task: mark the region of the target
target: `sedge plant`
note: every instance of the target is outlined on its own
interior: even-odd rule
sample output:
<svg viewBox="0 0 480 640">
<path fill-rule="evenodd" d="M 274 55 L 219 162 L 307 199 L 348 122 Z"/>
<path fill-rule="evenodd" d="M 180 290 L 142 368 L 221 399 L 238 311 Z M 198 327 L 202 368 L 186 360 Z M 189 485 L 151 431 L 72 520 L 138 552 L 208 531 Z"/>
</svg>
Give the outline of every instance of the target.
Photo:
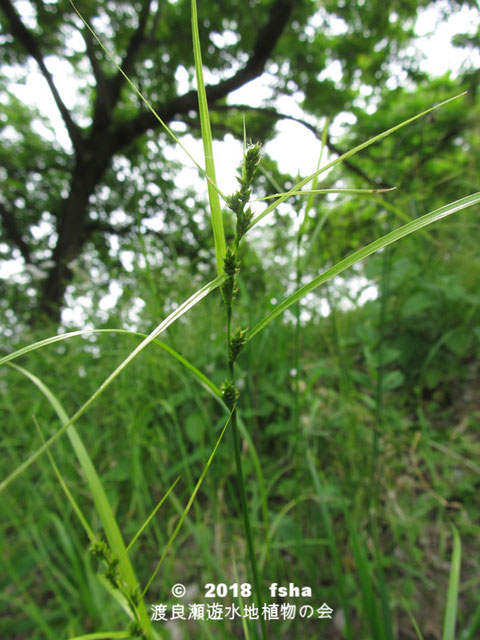
<svg viewBox="0 0 480 640">
<path fill-rule="evenodd" d="M 248 493 L 242 463 L 241 433 L 249 439 L 248 422 L 243 423 L 237 412 L 242 400 L 236 382 L 236 362 L 242 352 L 271 322 L 296 305 L 308 294 L 373 253 L 454 213 L 480 203 L 480 193 L 473 194 L 429 212 L 382 236 L 338 262 L 302 286 L 298 279 L 296 290 L 251 327 L 233 327 L 235 299 L 240 271 L 239 246 L 250 230 L 292 196 L 310 198 L 333 191 L 317 188 L 316 180 L 322 173 L 452 100 L 460 97 L 450 98 L 377 135 L 313 171 L 287 191 L 279 191 L 260 213 L 254 215 L 249 205 L 256 172 L 261 161 L 260 143 L 245 144 L 238 191 L 225 197 L 216 181 L 211 129 L 203 74 L 196 2 L 192 0 L 192 31 L 202 139 L 205 153 L 205 168 L 185 150 L 207 183 L 218 276 L 195 292 L 162 321 L 123 359 L 73 415 L 68 415 L 56 396 L 38 376 L 12 363 L 15 359 L 58 342 L 89 334 L 92 330 L 80 330 L 54 336 L 26 346 L 1 358 L 0 365 L 11 364 L 41 391 L 55 411 L 61 426 L 1 481 L 0 491 L 5 491 L 31 466 L 47 454 L 60 484 L 90 543 L 92 552 L 103 566 L 102 584 L 112 597 L 120 602 L 129 620 L 122 630 L 98 630 L 93 634 L 85 634 L 77 639 L 142 637 L 151 640 L 164 635 L 160 626 L 153 627 L 147 611 L 146 596 L 186 520 L 204 479 L 213 461 L 227 428 L 231 430 L 239 499 L 251 574 L 258 607 L 263 603 L 264 586 L 259 568 L 258 552 L 249 516 Z M 133 568 L 132 557 L 137 542 L 161 511 L 156 512 L 176 486 L 175 481 L 127 545 L 124 540 L 99 474 L 82 439 L 81 420 L 96 401 L 117 379 L 141 352 L 154 346 L 162 349 L 177 361 L 204 389 L 221 403 L 225 414 L 219 437 L 211 444 L 211 452 L 181 514 L 150 575 L 139 579 Z M 225 309 L 228 377 L 220 387 L 182 355 L 157 338 L 216 289 L 220 293 Z M 81 467 L 105 536 L 98 534 L 64 480 L 51 448 L 66 434 Z M 455 616 L 455 596 L 458 591 L 458 575 L 456 571 L 449 589 L 449 605 L 445 620 L 445 640 L 451 639 Z M 322 514 L 337 575 L 341 576 L 340 558 L 328 510 L 324 508 Z M 362 587 L 372 620 L 388 620 L 386 609 L 379 613 L 372 607 L 372 594 L 365 568 Z M 222 205 L 234 216 L 235 234 L 232 244 L 227 246 L 223 224 Z M 243 627 L 245 635 L 268 637 L 267 624 L 261 619 L 260 629 Z M 321 503 L 320 483 L 315 473 L 315 461 L 309 456 L 308 462 Z M 365 565 L 361 547 L 356 544 L 355 551 L 360 567 Z M 149 108 L 154 109 L 128 78 L 130 85 Z M 175 142 L 182 145 L 167 125 L 156 116 Z M 299 242 L 304 241 L 306 226 L 300 225 Z M 268 527 L 268 511 L 263 493 L 264 517 Z M 351 625 L 346 625 L 346 637 L 352 637 Z M 459 567 L 459 551 L 451 562 Z M 38 427 L 43 437 L 44 425 L 39 422 Z M 374 622 L 372 628 L 380 629 L 380 622 Z M 378 635 L 389 639 L 390 633 Z M 94 31 L 87 25 L 102 47 Z"/>
</svg>

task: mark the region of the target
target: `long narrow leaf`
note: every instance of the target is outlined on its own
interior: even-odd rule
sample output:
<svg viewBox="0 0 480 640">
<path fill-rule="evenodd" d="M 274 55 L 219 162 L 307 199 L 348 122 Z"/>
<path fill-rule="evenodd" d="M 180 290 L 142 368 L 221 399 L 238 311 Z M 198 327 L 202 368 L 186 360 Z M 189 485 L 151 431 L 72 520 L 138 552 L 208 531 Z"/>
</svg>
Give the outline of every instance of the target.
<svg viewBox="0 0 480 640">
<path fill-rule="evenodd" d="M 314 204 L 314 192 L 309 195 L 305 208 L 303 220 L 298 231 L 298 237 L 301 241 L 307 226 L 310 212 Z M 322 133 L 321 147 L 316 169 L 317 171 L 321 168 L 323 156 L 326 148 L 326 141 L 329 124 L 329 118 L 326 117 Z M 311 190 L 309 191 L 315 191 L 317 188 L 319 176 L 317 174 L 312 181 Z"/>
<path fill-rule="evenodd" d="M 140 337 L 147 338 L 147 334 L 132 331 L 124 329 L 86 329 L 62 334 L 45 339 L 22 348 L 0 359 L 0 366 L 27 353 L 44 347 L 59 341 L 81 336 L 102 333 L 113 333 L 126 334 Z M 159 346 L 170 354 L 182 364 L 196 377 L 198 382 L 213 395 L 218 398 L 222 397 L 221 391 L 210 379 L 191 363 L 171 347 L 160 340 L 155 339 L 151 342 Z"/>
<path fill-rule="evenodd" d="M 87 29 L 110 60 L 125 79 L 129 85 L 150 111 L 171 138 L 184 152 L 194 164 L 202 176 L 207 177 L 206 172 L 190 153 L 173 132 L 158 114 L 150 102 L 144 96 L 129 77 L 117 63 L 113 56 L 105 46 L 92 28 L 84 18 L 72 0 L 69 1 L 72 7 Z"/>
<path fill-rule="evenodd" d="M 453 532 L 453 550 L 452 554 L 451 565 L 447 595 L 445 611 L 442 640 L 455 640 L 456 619 L 458 598 L 461 561 L 461 542 L 460 537 L 456 528 L 452 526 Z"/>
<path fill-rule="evenodd" d="M 368 557 L 366 547 L 351 519 L 347 508 L 343 504 L 343 510 L 349 535 L 349 539 L 355 563 L 356 571 L 360 586 L 360 591 L 363 604 L 363 611 L 371 630 L 371 636 L 377 640 L 385 640 L 385 632 L 382 625 L 375 593 L 371 567 Z"/>
<path fill-rule="evenodd" d="M 218 272 L 220 276 L 223 272 L 223 262 L 226 251 L 226 246 L 220 202 L 218 192 L 215 186 L 216 180 L 209 112 L 203 75 L 202 62 L 198 23 L 196 0 L 192 0 L 191 11 L 191 17 L 194 55 L 197 85 L 201 130 L 204 149 L 208 191 L 212 222 Z"/>
<path fill-rule="evenodd" d="M 311 451 L 308 448 L 306 452 L 307 463 L 312 476 L 313 484 L 319 500 L 321 515 L 327 538 L 333 564 L 333 571 L 336 581 L 336 587 L 339 599 L 345 618 L 345 623 L 344 634 L 347 640 L 353 640 L 353 635 L 351 625 L 349 612 L 350 606 L 346 593 L 345 576 L 344 570 L 342 566 L 340 550 L 337 544 L 334 527 L 325 496 L 320 480 L 319 473 L 316 468 L 313 456 Z"/>
<path fill-rule="evenodd" d="M 74 638 L 70 638 L 69 640 L 110 640 L 127 638 L 131 638 L 131 632 L 123 631 L 111 631 L 109 632 L 98 632 L 90 633 L 79 636 L 75 636 Z"/>
<path fill-rule="evenodd" d="M 464 95 L 466 92 L 460 94 L 435 105 L 427 110 L 420 113 L 385 131 L 350 150 L 332 161 L 295 185 L 291 190 L 278 198 L 278 199 L 252 220 L 250 227 L 251 228 L 288 198 L 293 192 L 298 191 L 311 181 L 317 176 L 369 146 L 384 138 L 419 118 L 424 116 L 431 112 Z"/>
<path fill-rule="evenodd" d="M 284 192 L 262 197 L 255 200 L 256 201 L 263 201 L 280 197 L 285 196 L 289 197 L 296 196 L 337 193 L 354 194 L 363 194 L 380 193 L 392 191 L 396 189 L 396 187 L 389 187 L 391 188 L 352 189 L 345 188 L 317 189 L 307 189 Z"/>
<path fill-rule="evenodd" d="M 268 324 L 292 305 L 312 291 L 356 263 L 377 251 L 424 227 L 433 223 L 453 213 L 476 204 L 480 203 L 480 192 L 476 193 L 444 206 L 425 215 L 387 234 L 342 260 L 306 285 L 302 287 L 274 308 L 272 312 L 258 323 L 248 334 L 247 339 L 248 341 L 265 328 Z"/>
<path fill-rule="evenodd" d="M 106 379 L 92 395 L 80 408 L 69 421 L 65 424 L 43 445 L 26 460 L 22 463 L 4 480 L 0 484 L 0 491 L 4 490 L 10 483 L 22 473 L 40 456 L 62 435 L 71 424 L 74 424 L 133 359 L 149 344 L 161 333 L 177 320 L 185 313 L 199 302 L 213 290 L 217 288 L 224 280 L 226 276 L 220 276 L 215 279 L 196 292 L 187 300 L 176 309 L 151 332 L 120 364 Z"/>
<path fill-rule="evenodd" d="M 423 636 L 418 625 L 407 603 L 404 600 L 403 605 L 406 610 L 411 622 L 417 636 L 417 640 L 424 640 Z"/>
<path fill-rule="evenodd" d="M 462 632 L 458 640 L 475 640 L 476 637 L 477 639 L 479 634 L 475 635 L 477 630 L 480 626 L 480 604 L 479 602 L 470 622 L 466 628 Z"/>
<path fill-rule="evenodd" d="M 133 546 L 150 522 L 160 507 L 164 502 L 176 485 L 180 479 L 180 475 L 169 488 L 148 517 L 145 521 L 141 526 L 128 545 L 126 549 L 127 554 L 131 550 Z"/>
<path fill-rule="evenodd" d="M 147 583 L 142 593 L 142 599 L 148 590 L 159 570 L 169 550 L 181 528 L 185 519 L 186 518 L 213 459 L 222 439 L 234 411 L 232 410 L 223 428 L 211 454 L 205 465 L 200 477 L 182 514 L 176 527 L 167 543 L 158 563 L 153 573 Z"/>
<path fill-rule="evenodd" d="M 99 517 L 101 521 L 110 547 L 112 552 L 119 562 L 118 566 L 121 577 L 133 594 L 137 590 L 138 583 L 132 566 L 119 528 L 98 474 L 83 442 L 58 399 L 40 379 L 29 371 L 15 365 L 11 365 L 30 379 L 46 397 L 57 414 L 67 434 L 84 474 Z M 141 622 L 145 633 L 152 638 L 152 631 L 150 621 L 143 600 L 140 599 L 137 606 Z"/>
<path fill-rule="evenodd" d="M 47 454 L 59 482 L 65 494 L 87 535 L 92 544 L 97 539 L 87 520 L 69 489 L 56 463 L 50 450 L 47 450 Z M 9 365 L 16 369 L 24 375 L 30 377 L 29 372 L 23 368 L 13 364 Z M 43 442 L 46 442 L 37 420 L 34 416 L 34 422 L 38 432 Z"/>
<path fill-rule="evenodd" d="M 0 365 L 6 364 L 10 361 L 30 352 L 60 341 L 92 333 L 92 330 L 87 329 L 85 330 L 79 330 L 53 336 L 31 344 L 17 350 L 0 358 Z"/>
</svg>

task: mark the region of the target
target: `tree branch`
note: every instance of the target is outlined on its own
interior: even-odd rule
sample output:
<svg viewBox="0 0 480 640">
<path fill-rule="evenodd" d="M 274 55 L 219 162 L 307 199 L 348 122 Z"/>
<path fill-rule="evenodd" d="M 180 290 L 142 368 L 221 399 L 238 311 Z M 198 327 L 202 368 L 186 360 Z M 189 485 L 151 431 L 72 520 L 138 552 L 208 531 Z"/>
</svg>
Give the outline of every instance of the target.
<svg viewBox="0 0 480 640">
<path fill-rule="evenodd" d="M 87 28 L 84 25 L 82 29 L 78 29 L 85 43 L 85 45 L 87 56 L 90 62 L 96 83 L 97 89 L 97 97 L 99 93 L 99 89 L 106 81 L 106 77 L 102 70 L 98 60 L 95 55 L 97 50 L 94 43 L 93 37 Z"/>
<path fill-rule="evenodd" d="M 287 25 L 294 7 L 298 0 L 275 0 L 271 5 L 268 19 L 264 26 L 259 30 L 252 52 L 245 66 L 230 78 L 222 81 L 217 84 L 206 87 L 207 98 L 210 105 L 259 76 L 263 73 L 266 64 L 272 53 L 279 38 Z M 139 136 L 151 129 L 158 128 L 159 122 L 153 113 L 149 111 L 143 111 L 134 118 L 117 126 L 114 133 L 116 140 L 116 151 L 126 146 Z M 164 122 L 169 122 L 176 116 L 198 110 L 198 100 L 196 91 L 190 91 L 182 96 L 175 98 L 164 104 L 157 105 L 155 110 Z"/>
<path fill-rule="evenodd" d="M 162 1 L 159 0 L 157 4 L 157 9 L 154 15 L 153 19 L 152 26 L 148 35 L 148 40 L 150 41 L 154 40 L 156 31 L 157 31 L 160 22 L 162 11 L 165 5 Z"/>
<path fill-rule="evenodd" d="M 387 184 L 383 179 L 377 180 L 372 178 L 361 169 L 354 163 L 347 159 L 343 161 L 343 164 L 351 170 L 362 178 L 374 188 L 389 189 L 394 185 Z M 344 155 L 345 151 L 341 149 L 335 144 L 332 142 L 331 137 L 327 134 L 326 141 L 327 148 L 331 151 L 335 153 L 339 156 Z"/>
<path fill-rule="evenodd" d="M 18 248 L 22 256 L 27 264 L 32 264 L 31 254 L 30 249 L 26 242 L 24 241 L 16 223 L 15 217 L 11 211 L 9 211 L 0 201 L 0 218 L 2 222 L 5 234 L 9 241 Z"/>
<path fill-rule="evenodd" d="M 111 121 L 112 112 L 118 101 L 122 89 L 126 81 L 124 75 L 119 72 L 113 76 L 105 76 L 95 56 L 95 48 L 93 39 L 88 29 L 84 27 L 81 31 L 87 48 L 87 54 L 91 63 L 96 82 L 96 93 L 93 111 L 93 123 L 90 138 L 97 139 L 99 133 L 108 127 Z M 131 37 L 120 65 L 125 74 L 130 74 L 137 54 L 145 40 L 145 30 L 150 12 L 151 0 L 145 0 L 140 13 L 138 25 Z"/>
<path fill-rule="evenodd" d="M 137 222 L 126 225 L 120 226 L 116 226 L 108 222 L 101 220 L 91 220 L 85 225 L 85 230 L 89 237 L 91 233 L 98 232 L 102 234 L 108 234 L 122 236 L 126 236 L 137 228 Z"/>
<path fill-rule="evenodd" d="M 55 85 L 52 77 L 46 66 L 37 41 L 30 31 L 26 28 L 10 1 L 11 0 L 0 0 L 0 5 L 9 21 L 12 35 L 19 41 L 27 52 L 37 63 L 49 87 L 55 102 L 64 122 L 74 147 L 77 148 L 82 140 L 81 130 L 74 122 Z"/>
<path fill-rule="evenodd" d="M 126 75 L 130 75 L 136 55 L 142 46 L 145 40 L 145 29 L 150 14 L 151 0 L 145 0 L 140 13 L 137 28 L 133 33 L 120 66 Z M 126 81 L 124 75 L 119 72 L 112 80 L 111 93 L 112 105 L 115 105 L 119 97 L 122 88 Z"/>
</svg>

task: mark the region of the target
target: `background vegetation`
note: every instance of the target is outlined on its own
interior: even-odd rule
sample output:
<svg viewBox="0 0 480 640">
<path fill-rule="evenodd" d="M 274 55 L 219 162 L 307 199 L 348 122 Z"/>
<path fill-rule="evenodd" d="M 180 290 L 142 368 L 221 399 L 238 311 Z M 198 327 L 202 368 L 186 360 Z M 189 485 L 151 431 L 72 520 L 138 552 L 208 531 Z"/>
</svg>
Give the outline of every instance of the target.
<svg viewBox="0 0 480 640">
<path fill-rule="evenodd" d="M 255 551 L 262 583 L 310 585 L 316 606 L 326 602 L 335 610 L 334 620 L 296 620 L 269 623 L 269 637 L 474 639 L 480 630 L 479 567 L 480 404 L 478 396 L 480 339 L 478 205 L 450 217 L 374 255 L 302 300 L 248 343 L 236 363 L 242 459 Z M 1 2 L 0 223 L 2 339 L 4 353 L 72 328 L 126 328 L 146 333 L 217 273 L 206 194 L 194 184 L 180 188 L 181 166 L 165 131 L 98 46 L 68 2 Z M 428 6 L 444 19 L 470 6 L 469 21 L 453 41 L 474 59 L 479 50 L 476 2 L 343 2 L 210 0 L 197 6 L 213 138 L 243 137 L 243 116 L 248 136 L 265 144 L 277 135 L 276 122 L 291 117 L 286 95 L 303 110 L 299 118 L 325 147 L 322 163 L 465 89 L 468 93 L 333 168 L 318 186 L 324 188 L 398 188 L 388 193 L 319 195 L 310 203 L 292 197 L 250 232 L 240 248 L 241 265 L 234 321 L 251 328 L 288 294 L 358 248 L 410 220 L 479 190 L 480 123 L 477 69 L 469 63 L 457 73 L 431 77 L 422 70 L 413 39 L 416 16 Z M 132 362 L 76 423 L 125 540 L 129 542 L 177 477 L 181 478 L 138 540 L 130 556 L 143 589 L 177 525 L 225 423 L 225 410 L 172 355 L 153 343 Z M 46 454 L 0 493 L 2 554 L 0 636 L 13 639 L 64 638 L 127 627 L 128 617 L 102 577 L 102 568 Z M 182 140 L 200 136 L 189 2 L 93 2 L 77 6 L 158 114 Z M 186 602 L 204 602 L 204 584 L 251 580 L 229 426 L 183 525 L 146 596 L 146 603 L 177 603 L 169 589 L 180 581 L 189 587 Z M 140 341 L 138 335 L 99 333 L 54 343 L 17 361 L 51 390 L 71 417 Z M 2 422 L 2 480 L 59 429 L 58 411 L 20 370 L 4 366 L 0 381 L 5 410 Z M 225 313 L 218 290 L 170 326 L 162 339 L 218 385 L 227 377 Z M 68 438 L 61 437 L 51 450 L 60 473 L 96 536 L 105 527 Z M 162 638 L 256 637 L 255 625 L 208 621 L 153 625 Z M 456 635 L 447 636 L 445 615 L 454 541 L 453 524 L 462 546 Z M 254 198 L 290 189 L 295 183 L 264 150 Z M 57 106 L 48 117 L 19 97 L 19 86 L 39 70 Z M 270 93 L 258 108 L 237 100 L 236 90 L 262 75 Z M 228 208 L 223 211 L 228 245 L 235 229 Z M 106 293 L 119 291 L 114 307 L 105 304 Z M 302 156 L 304 149 L 286 147 L 285 154 Z M 340 129 L 342 117 L 353 124 Z M 332 62 L 339 75 L 331 80 Z"/>
</svg>

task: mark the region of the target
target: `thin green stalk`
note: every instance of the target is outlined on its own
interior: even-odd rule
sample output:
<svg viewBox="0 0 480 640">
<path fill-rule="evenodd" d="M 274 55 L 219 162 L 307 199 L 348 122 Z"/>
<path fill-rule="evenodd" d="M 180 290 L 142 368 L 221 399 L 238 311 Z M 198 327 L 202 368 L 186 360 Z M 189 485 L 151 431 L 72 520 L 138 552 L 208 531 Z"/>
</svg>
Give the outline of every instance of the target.
<svg viewBox="0 0 480 640">
<path fill-rule="evenodd" d="M 240 440 L 237 422 L 236 402 L 232 410 L 232 434 L 237 476 L 237 480 L 242 514 L 253 581 L 259 609 L 262 610 L 263 606 L 263 598 L 261 590 L 260 581 L 255 552 L 249 516 L 243 469 L 241 457 L 241 451 Z M 227 305 L 227 354 L 229 366 L 229 371 L 231 383 L 235 388 L 235 361 L 231 355 L 231 348 L 232 340 L 231 335 L 232 303 L 230 299 L 230 304 Z M 267 636 L 266 624 L 262 615 L 260 618 L 263 638 L 266 640 Z"/>
<path fill-rule="evenodd" d="M 240 610 L 241 614 L 242 628 L 245 640 L 250 640 L 250 636 L 246 618 L 244 616 L 244 608 L 243 599 L 240 592 L 238 597 Z M 233 570 L 235 582 L 239 583 L 240 582 L 236 563 L 235 558 L 234 551 L 232 548 L 232 558 Z"/>
<path fill-rule="evenodd" d="M 269 524 L 269 519 L 267 498 L 267 494 L 265 486 L 265 480 L 263 475 L 259 457 L 252 438 L 241 418 L 241 415 L 237 413 L 237 422 L 240 436 L 247 442 L 248 450 L 252 458 L 252 460 L 256 473 L 261 504 L 264 529 L 265 536 L 268 536 Z"/>
<path fill-rule="evenodd" d="M 237 422 L 237 403 L 239 392 L 235 385 L 235 361 L 245 343 L 246 330 L 238 328 L 232 333 L 232 319 L 233 301 L 237 293 L 236 280 L 239 272 L 240 262 L 238 256 L 238 249 L 240 241 L 247 230 L 252 217 L 251 208 L 246 208 L 251 192 L 250 188 L 260 160 L 260 145 L 252 145 L 244 148 L 244 156 L 241 173 L 239 178 L 240 188 L 236 193 L 226 199 L 227 205 L 236 215 L 236 231 L 232 249 L 228 248 L 226 252 L 223 269 L 227 277 L 221 289 L 226 311 L 227 357 L 229 378 L 223 385 L 223 396 L 226 406 L 232 410 L 232 434 L 237 476 L 238 489 L 253 582 L 259 608 L 263 608 L 263 600 L 248 510 L 247 500 L 241 456 L 240 440 Z M 260 619 L 262 633 L 262 637 L 266 640 L 267 636 L 266 625 L 262 615 Z"/>
<path fill-rule="evenodd" d="M 233 417 L 231 412 L 211 453 L 198 480 L 187 504 L 171 536 L 166 545 L 158 563 L 154 571 L 147 582 L 146 586 L 141 594 L 140 598 L 143 599 L 154 580 L 168 552 L 179 532 L 189 512 L 202 483 L 210 466 L 230 421 Z"/>
<path fill-rule="evenodd" d="M 257 565 L 249 516 L 243 471 L 241 459 L 240 441 L 237 424 L 236 410 L 234 410 L 232 417 L 232 432 L 237 474 L 237 479 L 242 513 L 248 550 L 252 573 L 252 576 L 259 609 L 261 611 L 263 607 L 263 600 L 258 569 Z M 262 615 L 261 617 L 262 637 L 266 640 L 267 636 L 266 624 Z"/>
</svg>

